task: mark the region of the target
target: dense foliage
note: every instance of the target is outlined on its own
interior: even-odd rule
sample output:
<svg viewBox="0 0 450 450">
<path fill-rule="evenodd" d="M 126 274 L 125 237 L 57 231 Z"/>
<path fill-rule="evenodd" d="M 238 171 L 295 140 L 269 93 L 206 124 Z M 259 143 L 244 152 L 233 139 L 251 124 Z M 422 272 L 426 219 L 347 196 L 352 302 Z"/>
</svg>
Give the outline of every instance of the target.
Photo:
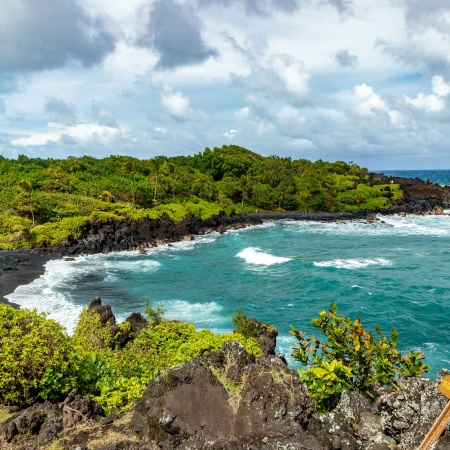
<svg viewBox="0 0 450 450">
<path fill-rule="evenodd" d="M 102 405 L 106 412 L 123 410 L 131 406 L 132 401 L 142 395 L 148 383 L 170 367 L 219 349 L 228 341 L 239 340 L 249 352 L 258 356 L 262 354 L 255 339 L 245 337 L 237 333 L 225 334 L 215 334 L 207 330 L 199 331 L 191 324 L 168 321 L 163 319 L 151 323 L 131 342 L 121 349 L 114 347 L 114 339 L 109 330 L 109 325 L 101 325 L 99 313 L 83 310 L 73 337 L 68 337 L 60 325 L 35 311 L 18 310 L 0 303 L 0 403 L 26 405 L 42 399 L 61 399 L 72 390 L 92 397 Z M 123 322 L 118 331 L 129 330 L 129 322 Z"/>
<path fill-rule="evenodd" d="M 299 342 L 299 346 L 294 349 L 293 357 L 308 368 L 299 371 L 301 380 L 307 385 L 310 395 L 319 411 L 328 411 L 336 405 L 342 392 L 347 389 L 359 391 L 366 396 L 373 398 L 376 394 L 376 388 L 380 386 L 393 385 L 398 377 L 404 378 L 421 375 L 427 372 L 431 368 L 422 362 L 423 353 L 410 351 L 407 356 L 402 356 L 396 348 L 398 336 L 397 330 L 392 330 L 390 339 L 384 336 L 378 326 L 376 327 L 377 339 L 371 332 L 367 332 L 363 327 L 359 318 L 354 321 L 350 319 L 338 316 L 336 304 L 331 304 L 331 310 L 320 312 L 318 318 L 312 319 L 313 326 L 322 332 L 327 341 L 323 343 L 314 337 L 306 338 L 304 332 L 293 327 L 292 333 Z"/>
<path fill-rule="evenodd" d="M 242 211 L 269 210 L 324 211 L 344 211 L 385 208 L 403 197 L 398 185 L 383 184 L 369 176 L 367 170 L 353 163 L 298 160 L 274 156 L 264 157 L 241 147 L 232 145 L 206 150 L 193 156 L 164 157 L 160 156 L 145 161 L 126 156 L 111 156 L 102 160 L 87 156 L 67 158 L 63 160 L 31 158 L 21 155 L 15 160 L 0 157 L 0 248 L 11 248 L 62 244 L 71 236 L 77 238 L 88 223 L 149 217 L 155 218 L 167 213 L 176 222 L 189 213 L 205 219 L 224 210 L 228 214 Z"/>
</svg>

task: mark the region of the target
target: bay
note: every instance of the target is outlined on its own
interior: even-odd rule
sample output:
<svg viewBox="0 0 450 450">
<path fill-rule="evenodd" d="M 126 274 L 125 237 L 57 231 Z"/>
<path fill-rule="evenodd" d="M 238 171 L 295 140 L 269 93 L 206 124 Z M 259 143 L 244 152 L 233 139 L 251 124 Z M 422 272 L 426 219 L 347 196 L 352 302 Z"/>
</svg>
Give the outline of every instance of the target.
<svg viewBox="0 0 450 450">
<path fill-rule="evenodd" d="M 334 301 L 342 315 L 361 319 L 366 328 L 374 330 L 377 323 L 387 335 L 393 326 L 399 330 L 399 350 L 404 351 L 411 349 L 424 351 L 427 363 L 433 366 L 430 376 L 434 376 L 441 368 L 450 367 L 450 351 L 448 331 L 450 298 L 450 216 L 382 216 L 374 223 L 352 221 L 336 223 L 280 221 L 233 232 L 196 237 L 196 241 L 180 242 L 150 250 L 146 256 L 128 252 L 77 257 L 73 261 L 53 260 L 47 263 L 45 274 L 29 285 L 19 287 L 7 299 L 26 307 L 46 311 L 72 332 L 82 309 L 95 296 L 100 296 L 104 303 L 110 303 L 119 322 L 135 311 L 144 312 L 144 298 L 148 297 L 153 303 L 162 301 L 168 318 L 193 322 L 198 328 L 207 328 L 217 332 L 229 332 L 232 328 L 231 316 L 239 308 L 249 316 L 275 325 L 279 331 L 277 351 L 284 353 L 291 365 L 295 365 L 290 355 L 295 341 L 289 333 L 290 325 L 304 330 L 308 335 L 317 334 L 309 321 Z"/>
</svg>

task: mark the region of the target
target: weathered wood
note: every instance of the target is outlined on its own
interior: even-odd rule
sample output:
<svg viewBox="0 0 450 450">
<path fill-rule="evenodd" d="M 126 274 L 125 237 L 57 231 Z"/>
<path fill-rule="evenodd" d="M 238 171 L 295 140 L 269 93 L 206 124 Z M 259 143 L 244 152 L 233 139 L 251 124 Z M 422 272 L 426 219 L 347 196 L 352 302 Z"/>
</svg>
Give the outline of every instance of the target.
<svg viewBox="0 0 450 450">
<path fill-rule="evenodd" d="M 423 441 L 417 450 L 430 450 L 433 444 L 436 443 L 439 438 L 450 420 L 450 402 L 448 402 L 446 406 L 437 419 Z"/>
</svg>

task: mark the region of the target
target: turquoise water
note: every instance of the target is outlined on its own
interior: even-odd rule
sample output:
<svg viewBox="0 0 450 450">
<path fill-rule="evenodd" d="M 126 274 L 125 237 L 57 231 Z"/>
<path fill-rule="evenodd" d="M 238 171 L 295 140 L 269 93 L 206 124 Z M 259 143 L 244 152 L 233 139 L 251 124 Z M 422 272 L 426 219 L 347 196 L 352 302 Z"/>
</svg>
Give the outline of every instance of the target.
<svg viewBox="0 0 450 450">
<path fill-rule="evenodd" d="M 330 302 L 336 302 L 342 314 L 354 318 L 360 316 L 364 325 L 371 330 L 378 323 L 387 334 L 393 326 L 399 330 L 399 349 L 423 350 L 433 368 L 432 376 L 443 367 L 450 367 L 450 351 L 447 331 L 450 318 L 450 278 L 448 274 L 450 251 L 450 216 L 393 216 L 370 224 L 363 222 L 328 223 L 279 221 L 235 232 L 198 237 L 194 242 L 182 242 L 152 250 L 145 256 L 130 252 L 79 257 L 72 261 L 55 260 L 48 263 L 45 275 L 30 285 L 20 287 L 7 298 L 22 305 L 48 311 L 71 331 L 82 308 L 96 295 L 112 306 L 117 317 L 122 320 L 133 311 L 143 311 L 144 295 L 155 301 L 163 301 L 169 318 L 191 321 L 199 327 L 220 331 L 230 331 L 232 327 L 230 316 L 239 308 L 250 316 L 276 325 L 279 331 L 278 350 L 289 356 L 294 340 L 289 336 L 290 324 L 310 334 L 314 331 L 309 321 L 321 310 L 329 307 Z"/>
<path fill-rule="evenodd" d="M 390 176 L 394 176 L 410 178 L 418 178 L 424 181 L 430 180 L 434 183 L 437 183 L 443 185 L 450 185 L 450 170 L 408 170 L 404 171 L 400 170 L 390 170 L 388 171 L 382 171 L 385 175 Z"/>
<path fill-rule="evenodd" d="M 163 301 L 167 317 L 193 322 L 197 326 L 219 332 L 232 331 L 231 316 L 238 309 L 259 320 L 275 324 L 279 331 L 277 351 L 284 352 L 292 366 L 291 349 L 295 342 L 289 334 L 290 325 L 305 330 L 309 335 L 315 332 L 309 320 L 336 301 L 341 314 L 355 318 L 359 315 L 366 328 L 373 329 L 378 323 L 387 335 L 392 327 L 399 329 L 399 347 L 402 352 L 411 349 L 424 351 L 433 376 L 444 367 L 450 368 L 450 340 L 447 334 L 450 320 L 450 216 L 389 216 L 370 224 L 363 222 L 328 223 L 280 221 L 221 235 L 216 233 L 189 241 L 153 249 L 145 256 L 130 252 L 79 257 L 73 261 L 55 260 L 48 263 L 44 275 L 29 285 L 20 287 L 8 298 L 14 302 L 48 312 L 71 332 L 83 307 L 95 296 L 100 296 L 105 303 L 110 303 L 118 319 L 123 320 L 134 311 L 144 311 L 144 296 L 154 301 Z M 391 171 L 391 175 L 416 177 L 444 184 L 450 184 L 450 171 Z"/>
</svg>

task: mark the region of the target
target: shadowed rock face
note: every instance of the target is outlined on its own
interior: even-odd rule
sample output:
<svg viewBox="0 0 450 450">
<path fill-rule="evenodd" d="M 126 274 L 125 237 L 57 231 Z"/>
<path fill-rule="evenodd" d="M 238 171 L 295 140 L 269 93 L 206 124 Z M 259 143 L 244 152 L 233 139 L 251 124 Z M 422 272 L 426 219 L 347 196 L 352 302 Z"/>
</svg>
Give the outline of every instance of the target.
<svg viewBox="0 0 450 450">
<path fill-rule="evenodd" d="M 56 439 L 63 430 L 74 426 L 79 423 L 88 421 L 104 415 L 102 407 L 96 402 L 85 396 L 77 395 L 71 393 L 64 401 L 58 405 L 53 404 L 48 401 L 41 403 L 36 403 L 15 415 L 4 423 L 0 428 L 0 435 L 9 443 L 19 443 L 24 437 L 37 436 L 37 448 L 41 445 L 45 445 Z M 26 448 L 35 448 L 32 443 Z"/>
<path fill-rule="evenodd" d="M 288 448 L 320 450 L 322 447 L 313 436 L 308 436 L 304 431 L 313 412 L 312 405 L 305 388 L 300 383 L 296 374 L 277 357 L 261 358 L 257 360 L 246 352 L 239 342 L 231 342 L 214 354 L 194 360 L 181 368 L 169 371 L 167 377 L 160 377 L 150 383 L 142 399 L 137 402 L 132 426 L 139 436 L 153 439 L 165 448 L 182 448 L 189 443 L 190 448 L 263 448 L 271 443 L 296 445 Z"/>
</svg>

